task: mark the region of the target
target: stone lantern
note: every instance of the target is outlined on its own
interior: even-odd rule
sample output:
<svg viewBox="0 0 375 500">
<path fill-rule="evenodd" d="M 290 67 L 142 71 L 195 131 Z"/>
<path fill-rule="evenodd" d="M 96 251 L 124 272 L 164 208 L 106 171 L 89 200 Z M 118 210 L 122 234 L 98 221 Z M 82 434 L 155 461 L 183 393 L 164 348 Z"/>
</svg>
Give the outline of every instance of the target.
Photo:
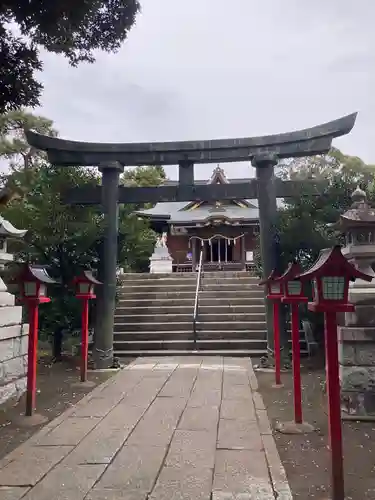
<svg viewBox="0 0 375 500">
<path fill-rule="evenodd" d="M 369 282 L 358 279 L 354 282 L 349 282 L 348 301 L 356 306 L 354 312 L 345 312 L 345 324 L 338 329 L 339 341 L 339 355 L 341 390 L 341 397 L 343 418 L 375 417 L 375 279 Z M 375 278 L 373 267 L 375 263 L 375 209 L 368 203 L 366 193 L 358 187 L 352 194 L 353 203 L 349 210 L 340 216 L 340 220 L 334 225 L 345 237 L 345 246 L 341 251 L 348 261 L 360 271 Z"/>
<path fill-rule="evenodd" d="M 25 391 L 26 385 L 27 350 L 28 332 L 27 325 L 22 325 L 22 306 L 15 306 L 15 297 L 9 292 L 2 278 L 0 276 L 0 404 L 14 396 L 18 397 Z M 0 269 L 3 269 L 6 264 L 13 261 L 13 255 L 9 253 L 7 248 L 8 238 L 23 238 L 27 231 L 15 228 L 11 223 L 0 216 Z"/>
</svg>

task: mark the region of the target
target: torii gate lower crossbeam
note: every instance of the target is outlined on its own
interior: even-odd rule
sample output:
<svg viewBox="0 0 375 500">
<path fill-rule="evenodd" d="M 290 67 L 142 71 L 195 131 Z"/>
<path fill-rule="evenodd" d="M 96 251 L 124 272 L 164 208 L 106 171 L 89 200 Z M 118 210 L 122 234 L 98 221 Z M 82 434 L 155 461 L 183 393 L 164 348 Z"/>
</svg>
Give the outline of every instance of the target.
<svg viewBox="0 0 375 500">
<path fill-rule="evenodd" d="M 309 129 L 278 135 L 238 139 L 165 143 L 98 144 L 70 141 L 44 136 L 31 131 L 26 132 L 30 146 L 46 151 L 50 162 L 58 166 L 90 166 L 97 165 L 102 173 L 102 186 L 93 190 L 77 189 L 68 194 L 67 201 L 76 204 L 102 204 L 105 220 L 104 247 L 101 299 L 97 304 L 97 315 L 99 319 L 95 333 L 94 360 L 97 368 L 107 368 L 113 365 L 113 333 L 115 306 L 118 220 L 118 204 L 163 201 L 202 201 L 216 199 L 231 199 L 258 198 L 260 223 L 260 241 L 263 277 L 267 278 L 278 262 L 278 246 L 276 236 L 277 197 L 288 197 L 298 187 L 298 183 L 281 183 L 274 177 L 274 168 L 280 158 L 308 156 L 328 152 L 333 138 L 349 133 L 355 124 L 356 113 Z M 244 184 L 200 186 L 194 185 L 194 163 L 201 163 L 244 161 L 251 161 L 256 170 L 256 180 Z M 167 186 L 151 188 L 127 188 L 119 186 L 119 176 L 125 166 L 179 164 L 179 187 Z M 266 298 L 268 349 L 273 352 L 273 327 L 272 306 Z M 319 196 L 319 187 L 314 185 L 314 193 Z"/>
</svg>

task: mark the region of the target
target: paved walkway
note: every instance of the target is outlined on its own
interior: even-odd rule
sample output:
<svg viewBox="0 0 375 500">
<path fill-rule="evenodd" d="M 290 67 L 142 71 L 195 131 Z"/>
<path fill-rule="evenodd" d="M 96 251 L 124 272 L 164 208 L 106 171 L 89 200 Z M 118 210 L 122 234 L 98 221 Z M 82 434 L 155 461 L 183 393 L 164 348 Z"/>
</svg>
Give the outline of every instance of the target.
<svg viewBox="0 0 375 500">
<path fill-rule="evenodd" d="M 292 496 L 278 454 L 251 364 L 248 359 L 197 356 L 181 358 L 140 358 L 85 397 L 75 406 L 47 425 L 39 432 L 0 462 L 0 500 L 172 500 L 241 500 L 266 499 L 291 500 Z"/>
</svg>

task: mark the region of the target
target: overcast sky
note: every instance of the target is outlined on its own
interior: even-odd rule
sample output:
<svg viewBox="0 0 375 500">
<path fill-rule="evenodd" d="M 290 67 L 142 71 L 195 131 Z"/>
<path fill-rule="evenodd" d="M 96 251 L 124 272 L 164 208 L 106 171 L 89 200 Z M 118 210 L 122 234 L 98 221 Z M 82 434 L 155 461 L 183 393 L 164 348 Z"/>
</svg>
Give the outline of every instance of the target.
<svg viewBox="0 0 375 500">
<path fill-rule="evenodd" d="M 375 0 L 141 0 L 142 12 L 121 51 L 116 54 L 99 54 L 95 64 L 71 68 L 63 58 L 46 54 L 41 78 L 45 86 L 40 113 L 54 120 L 62 137 L 78 140 L 116 142 L 185 140 L 251 136 L 289 131 L 315 125 L 355 111 L 359 112 L 356 126 L 350 135 L 336 141 L 335 145 L 347 153 L 360 156 L 366 161 L 375 163 L 375 147 L 371 140 L 375 135 Z M 242 177 L 252 173 L 247 164 L 229 164 L 224 168 L 230 177 Z M 196 178 L 209 177 L 213 165 L 195 167 Z M 176 168 L 170 166 L 167 170 L 169 177 L 175 177 Z"/>
</svg>

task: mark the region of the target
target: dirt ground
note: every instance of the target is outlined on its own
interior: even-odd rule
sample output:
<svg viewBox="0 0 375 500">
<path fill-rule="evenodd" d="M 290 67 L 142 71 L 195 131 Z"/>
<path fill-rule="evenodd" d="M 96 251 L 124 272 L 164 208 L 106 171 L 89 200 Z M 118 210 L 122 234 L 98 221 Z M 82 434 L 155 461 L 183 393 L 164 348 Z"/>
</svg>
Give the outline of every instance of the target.
<svg viewBox="0 0 375 500">
<path fill-rule="evenodd" d="M 47 356 L 43 356 L 38 363 L 37 388 L 37 400 L 36 402 L 37 412 L 47 417 L 49 421 L 60 415 L 65 410 L 79 401 L 83 397 L 94 388 L 80 388 L 71 386 L 79 380 L 79 372 L 76 366 L 76 361 L 74 358 L 65 356 L 60 363 L 51 364 L 51 358 Z M 38 431 L 42 426 L 29 428 L 20 427 L 14 423 L 16 417 L 24 413 L 25 405 L 25 398 L 23 397 L 17 402 L 13 401 L 9 401 L 0 406 L 0 459 L 24 442 L 34 433 Z M 117 372 L 102 372 L 98 373 L 88 372 L 88 379 L 98 385 L 114 375 Z"/>
<path fill-rule="evenodd" d="M 325 372 L 322 363 L 322 356 L 318 356 L 314 361 L 303 360 L 302 376 L 304 420 L 314 425 L 316 432 L 303 436 L 288 436 L 275 432 L 276 443 L 295 499 L 304 499 L 327 500 L 330 496 L 330 457 L 328 447 L 328 423 L 326 409 L 326 398 L 322 389 L 325 378 Z M 346 500 L 375 500 L 375 422 L 343 422 L 345 482 Z M 282 375 L 284 389 L 275 389 L 271 387 L 275 376 L 271 373 L 256 372 L 260 388 L 272 425 L 277 421 L 288 421 L 293 420 L 293 411 L 292 374 L 288 373 Z"/>
</svg>

